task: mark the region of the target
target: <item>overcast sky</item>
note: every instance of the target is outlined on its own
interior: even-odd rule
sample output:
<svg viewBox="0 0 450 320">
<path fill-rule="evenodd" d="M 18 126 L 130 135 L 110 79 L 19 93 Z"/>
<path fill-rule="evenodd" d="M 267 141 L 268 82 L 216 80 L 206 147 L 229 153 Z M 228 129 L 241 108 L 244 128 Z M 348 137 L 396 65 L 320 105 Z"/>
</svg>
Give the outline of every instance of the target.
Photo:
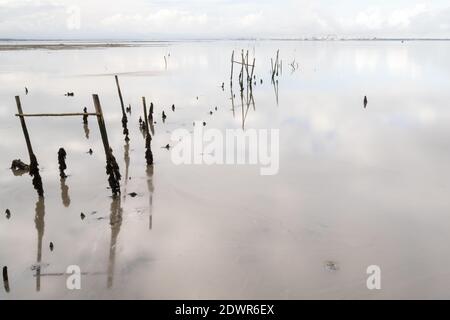
<svg viewBox="0 0 450 320">
<path fill-rule="evenodd" d="M 450 0 L 264 0 L 169 0 L 161 1 L 139 0 L 0 0 L 0 38 L 25 38 L 132 39 L 232 38 L 290 38 L 333 35 L 348 37 L 442 37 L 450 38 Z"/>
</svg>

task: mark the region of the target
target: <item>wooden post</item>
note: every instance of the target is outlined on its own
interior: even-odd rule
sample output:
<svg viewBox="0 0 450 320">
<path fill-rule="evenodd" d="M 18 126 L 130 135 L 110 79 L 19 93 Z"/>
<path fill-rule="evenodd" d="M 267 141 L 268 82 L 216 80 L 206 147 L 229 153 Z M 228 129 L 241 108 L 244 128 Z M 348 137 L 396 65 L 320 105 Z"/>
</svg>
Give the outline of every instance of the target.
<svg viewBox="0 0 450 320">
<path fill-rule="evenodd" d="M 276 69 L 276 76 L 278 76 L 279 59 L 279 50 L 277 50 L 276 61 L 275 65 Z"/>
<path fill-rule="evenodd" d="M 124 116 L 125 114 L 125 109 L 122 95 L 119 82 L 118 77 L 119 76 L 115 75 L 115 79 L 117 87 L 120 100 L 122 112 Z"/>
<path fill-rule="evenodd" d="M 254 73 L 255 63 L 255 57 L 253 60 L 252 70 L 251 71 L 250 81 L 252 81 Z"/>
<path fill-rule="evenodd" d="M 28 131 L 26 125 L 21 104 L 20 97 L 16 96 L 15 98 L 20 119 L 22 128 L 26 142 L 30 160 L 30 175 L 33 177 L 32 182 L 34 187 L 38 193 L 39 197 L 43 197 L 44 193 L 41 176 L 40 175 L 38 166 L 39 166 L 35 155 L 34 154 L 31 143 Z"/>
<path fill-rule="evenodd" d="M 101 106 L 98 95 L 94 94 L 93 96 L 94 104 L 97 115 L 97 119 L 102 140 L 105 151 L 105 154 L 107 158 L 108 159 L 111 153 L 108 139 L 104 120 Z"/>
<path fill-rule="evenodd" d="M 8 275 L 8 271 L 6 266 L 4 266 L 2 271 L 3 275 L 3 279 L 5 291 L 8 293 L 10 292 L 9 281 Z"/>
<path fill-rule="evenodd" d="M 233 50 L 231 58 L 231 71 L 230 82 L 232 83 L 233 78 L 233 74 L 234 58 L 234 50 Z"/>
<path fill-rule="evenodd" d="M 110 147 L 103 115 L 101 105 L 97 94 L 93 95 L 94 104 L 96 111 L 99 128 L 101 135 L 106 157 L 106 172 L 109 176 L 108 180 L 113 196 L 120 194 L 120 182 L 121 176 L 119 167 Z"/>
<path fill-rule="evenodd" d="M 147 164 L 148 165 L 153 165 L 153 154 L 151 148 L 151 142 L 152 138 L 149 131 L 149 120 L 147 114 L 147 110 L 146 101 L 145 97 L 142 97 L 144 113 L 145 121 L 146 142 L 146 149 L 145 156 Z"/>
<path fill-rule="evenodd" d="M 145 128 L 146 134 L 149 134 L 149 126 L 148 122 L 149 122 L 148 118 L 146 102 L 146 98 L 144 97 L 142 97 L 143 105 L 144 114 L 145 122 Z"/>
<path fill-rule="evenodd" d="M 32 156 L 34 154 L 31 143 L 28 131 L 26 125 L 25 119 L 23 116 L 19 116 L 22 128 L 26 142 L 29 156 L 31 162 Z M 19 95 L 18 97 L 17 95 L 15 98 L 19 115 L 22 115 L 24 113 L 23 112 Z"/>
<path fill-rule="evenodd" d="M 127 122 L 128 122 L 124 105 L 123 98 L 121 91 L 119 82 L 118 77 L 119 76 L 115 75 L 115 79 L 117 87 L 121 105 L 122 115 L 122 121 L 123 133 L 125 136 L 125 141 L 128 142 L 129 140 L 129 135 L 128 137 L 129 132 L 127 126 Z"/>
</svg>

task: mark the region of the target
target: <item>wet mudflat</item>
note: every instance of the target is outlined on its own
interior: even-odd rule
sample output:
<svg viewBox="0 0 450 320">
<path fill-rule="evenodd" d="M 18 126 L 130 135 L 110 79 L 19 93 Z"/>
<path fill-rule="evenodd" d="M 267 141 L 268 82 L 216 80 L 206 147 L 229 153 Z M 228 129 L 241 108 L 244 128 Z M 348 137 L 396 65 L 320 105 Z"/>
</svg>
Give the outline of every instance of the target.
<svg viewBox="0 0 450 320">
<path fill-rule="evenodd" d="M 95 298 L 155 299 L 278 298 L 450 298 L 450 279 L 445 268 L 450 262 L 450 169 L 450 112 L 447 104 L 450 99 L 450 42 L 230 42 L 185 42 L 106 47 L 39 48 L 0 51 L 0 267 L 7 266 L 8 290 L 0 285 L 0 299 Z M 258 165 L 175 165 L 166 146 L 175 144 L 170 134 L 181 127 L 193 131 L 193 121 L 206 122 L 205 128 L 228 129 L 280 129 L 280 165 L 278 175 L 261 177 Z M 28 174 L 14 175 L 9 168 L 13 159 L 29 160 L 13 96 L 20 95 L 24 112 L 35 113 L 95 112 L 91 94 L 98 94 L 103 108 L 109 141 L 121 171 L 121 197 L 112 199 L 105 170 L 105 155 L 96 118 L 90 116 L 86 125 L 81 118 L 28 118 L 27 124 L 45 190 L 45 198 L 38 198 Z M 235 101 L 229 87 L 231 52 L 243 49 L 256 57 L 253 103 L 242 107 L 237 80 L 234 87 Z M 153 167 L 147 167 L 146 142 L 139 127 L 143 96 L 154 105 Z M 372 264 L 382 267 L 382 291 L 366 290 L 366 268 Z M 67 291 L 65 270 L 72 265 L 78 265 L 83 273 L 81 290 Z M 132 108 L 128 116 L 129 143 L 124 142 L 121 107 L 114 76 L 118 74 L 125 106 Z M 279 48 L 284 70 L 273 86 L 270 60 Z M 57 154 L 61 147 L 65 152 L 65 179 L 61 177 Z M 162 111 L 168 117 L 162 122 Z"/>
</svg>

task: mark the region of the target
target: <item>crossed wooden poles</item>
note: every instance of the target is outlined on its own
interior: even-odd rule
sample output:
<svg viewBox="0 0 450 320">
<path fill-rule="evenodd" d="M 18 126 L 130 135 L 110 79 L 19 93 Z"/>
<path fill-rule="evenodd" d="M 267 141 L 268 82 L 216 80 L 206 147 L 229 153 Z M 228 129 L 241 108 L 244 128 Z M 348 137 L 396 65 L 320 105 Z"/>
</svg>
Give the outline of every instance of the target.
<svg viewBox="0 0 450 320">
<path fill-rule="evenodd" d="M 233 50 L 231 58 L 231 71 L 230 82 L 232 86 L 233 80 L 234 68 L 234 64 L 241 65 L 241 70 L 239 74 L 239 81 L 242 92 L 244 89 L 244 69 L 245 69 L 247 76 L 247 83 L 251 84 L 253 77 L 255 65 L 255 58 L 253 59 L 253 63 L 249 65 L 249 54 L 248 50 L 245 55 L 243 49 L 241 52 L 241 61 L 236 61 L 234 57 L 234 50 Z M 248 69 L 251 67 L 251 70 Z"/>
<path fill-rule="evenodd" d="M 24 135 L 30 160 L 30 174 L 33 178 L 33 185 L 40 197 L 44 195 L 43 187 L 38 165 L 37 159 L 34 153 L 25 120 L 26 117 L 49 117 L 88 116 L 96 116 L 104 148 L 106 159 L 106 170 L 109 177 L 108 179 L 113 195 L 120 194 L 120 182 L 121 177 L 118 165 L 109 144 L 106 127 L 100 102 L 98 95 L 94 93 L 93 98 L 96 113 L 50 113 L 28 114 L 24 113 L 19 96 L 15 96 L 18 112 L 15 116 L 19 117 Z"/>
</svg>

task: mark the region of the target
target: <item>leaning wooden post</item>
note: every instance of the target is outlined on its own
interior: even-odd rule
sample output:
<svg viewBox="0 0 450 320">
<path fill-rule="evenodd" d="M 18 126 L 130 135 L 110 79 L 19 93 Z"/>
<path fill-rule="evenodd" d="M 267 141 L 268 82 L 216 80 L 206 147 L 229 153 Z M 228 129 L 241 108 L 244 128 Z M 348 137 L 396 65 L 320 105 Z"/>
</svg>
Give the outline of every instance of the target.
<svg viewBox="0 0 450 320">
<path fill-rule="evenodd" d="M 230 83 L 232 83 L 233 79 L 233 75 L 234 59 L 234 50 L 233 50 L 231 58 L 231 70 Z"/>
<path fill-rule="evenodd" d="M 147 110 L 146 101 L 145 97 L 142 97 L 144 113 L 145 122 L 146 142 L 146 151 L 145 156 L 147 163 L 147 165 L 153 165 L 153 156 L 151 148 L 151 142 L 152 138 L 149 129 L 149 119 L 147 115 Z"/>
<path fill-rule="evenodd" d="M 115 79 L 121 105 L 122 115 L 122 121 L 123 133 L 125 136 L 125 141 L 127 142 L 130 140 L 128 135 L 129 133 L 129 132 L 127 128 L 127 122 L 128 122 L 125 110 L 123 99 L 119 82 L 118 77 L 119 76 L 115 75 Z"/>
<path fill-rule="evenodd" d="M 114 196 L 120 193 L 120 178 L 121 180 L 120 170 L 116 160 L 109 145 L 109 143 L 105 124 L 101 106 L 98 95 L 94 94 L 93 96 L 94 104 L 97 115 L 98 124 L 101 135 L 106 157 L 106 172 L 109 176 L 108 181 L 112 192 Z"/>
<path fill-rule="evenodd" d="M 22 128 L 26 142 L 29 156 L 30 160 L 30 175 L 33 177 L 32 182 L 34 187 L 38 193 L 41 198 L 44 194 L 42 182 L 38 167 L 39 165 L 33 151 L 28 131 L 26 126 L 25 117 L 24 119 L 20 98 L 21 97 L 17 96 L 15 98 L 20 119 Z"/>
<path fill-rule="evenodd" d="M 254 73 L 255 63 L 256 59 L 254 57 L 253 62 L 253 63 L 251 71 L 250 81 L 252 81 Z"/>
</svg>

